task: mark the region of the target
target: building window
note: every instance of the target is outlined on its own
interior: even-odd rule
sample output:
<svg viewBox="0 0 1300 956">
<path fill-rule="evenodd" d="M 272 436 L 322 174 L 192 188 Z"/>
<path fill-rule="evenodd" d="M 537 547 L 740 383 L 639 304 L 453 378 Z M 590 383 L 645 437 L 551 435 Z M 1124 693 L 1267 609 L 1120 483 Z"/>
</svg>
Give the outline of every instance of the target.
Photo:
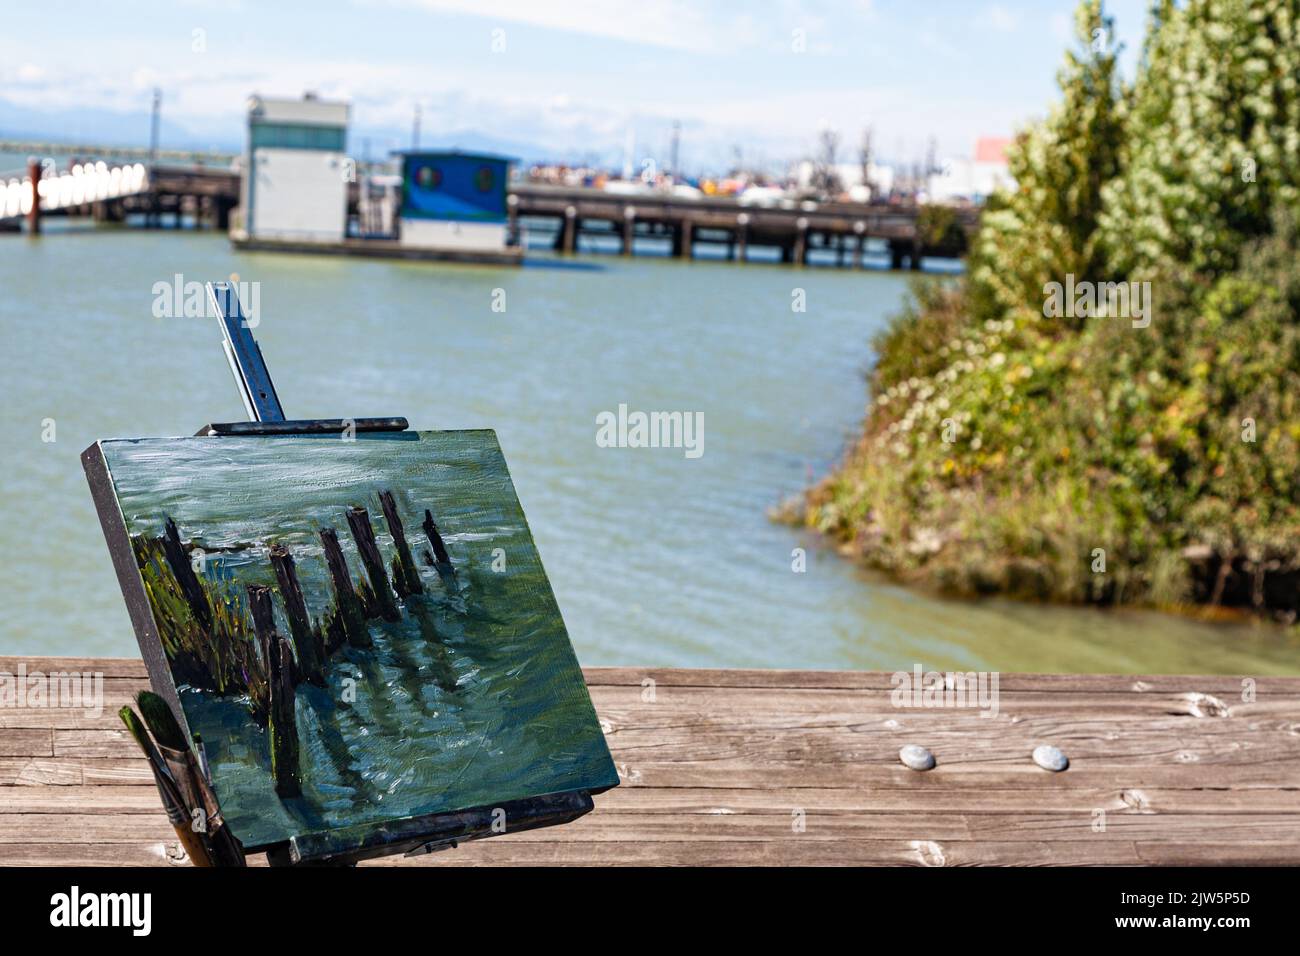
<svg viewBox="0 0 1300 956">
<path fill-rule="evenodd" d="M 303 124 L 255 123 L 250 126 L 250 144 L 252 149 L 263 148 L 293 148 L 343 152 L 346 147 L 346 132 L 345 128 Z"/>
</svg>

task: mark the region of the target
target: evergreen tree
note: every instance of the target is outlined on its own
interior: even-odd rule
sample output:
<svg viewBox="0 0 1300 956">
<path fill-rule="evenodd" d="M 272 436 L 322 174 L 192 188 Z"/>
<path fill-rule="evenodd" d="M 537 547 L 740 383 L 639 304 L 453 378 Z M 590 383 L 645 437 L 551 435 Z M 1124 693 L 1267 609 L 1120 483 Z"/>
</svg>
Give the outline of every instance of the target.
<svg viewBox="0 0 1300 956">
<path fill-rule="evenodd" d="M 839 538 L 877 567 L 966 591 L 1003 591 L 1068 600 L 1249 603 L 1293 620 L 1300 609 L 1293 581 L 1300 568 L 1300 57 L 1300 0 L 1153 0 L 1138 78 L 1130 91 L 1119 88 L 1111 23 L 1098 0 L 1083 0 L 1076 15 L 1077 43 L 1060 74 L 1062 100 L 1044 121 L 1022 134 L 1010 158 L 1018 188 L 996 195 L 984 212 L 965 282 L 926 287 L 878 340 L 872 403 L 862 439 L 839 469 L 808 495 L 803 520 Z M 1151 280 L 1151 325 L 1137 328 L 1125 318 L 1043 320 L 1044 286 L 1071 273 L 1080 281 Z M 1113 562 L 1106 576 L 1090 573 L 1090 557 L 1100 546 Z"/>
<path fill-rule="evenodd" d="M 1072 273 L 1080 279 L 1101 280 L 1105 260 L 1096 235 L 1104 185 L 1117 175 L 1125 129 L 1124 102 L 1115 65 L 1121 48 L 1115 43 L 1113 21 L 1105 12 L 1101 0 L 1082 0 L 1075 14 L 1076 49 L 1069 51 L 1057 79 L 1063 95 L 1045 120 L 1022 133 L 1009 155 L 1009 169 L 1017 184 L 1013 192 L 1000 196 L 986 209 L 970 265 L 972 306 L 976 319 L 1002 319 L 1008 311 L 1041 316 L 1044 285 Z"/>
<path fill-rule="evenodd" d="M 1182 9 L 1164 0 L 1155 5 L 1141 73 L 1134 90 L 1125 172 L 1107 188 L 1101 228 L 1111 270 L 1135 278 L 1150 278 L 1161 263 L 1179 263 L 1202 275 L 1219 275 L 1234 269 L 1244 244 L 1270 232 L 1276 208 L 1296 209 L 1300 199 L 1300 0 L 1190 0 Z"/>
</svg>

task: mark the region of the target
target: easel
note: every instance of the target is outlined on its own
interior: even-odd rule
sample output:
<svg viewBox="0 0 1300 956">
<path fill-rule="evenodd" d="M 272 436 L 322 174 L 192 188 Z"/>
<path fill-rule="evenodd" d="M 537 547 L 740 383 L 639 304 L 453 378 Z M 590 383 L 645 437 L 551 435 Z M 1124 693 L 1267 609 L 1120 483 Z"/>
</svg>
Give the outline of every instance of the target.
<svg viewBox="0 0 1300 956">
<path fill-rule="evenodd" d="M 461 841 L 571 822 L 594 808 L 591 792 L 584 790 L 559 793 L 459 811 L 409 818 L 384 824 L 306 834 L 265 849 L 271 866 L 353 865 L 360 860 L 399 853 L 414 856 L 455 848 Z M 401 433 L 409 427 L 405 417 L 287 420 L 262 355 L 241 308 L 235 287 L 229 282 L 208 282 L 205 289 L 223 330 L 223 348 L 250 421 L 206 424 L 195 435 L 203 437 L 239 436 L 350 435 L 365 433 Z"/>
</svg>

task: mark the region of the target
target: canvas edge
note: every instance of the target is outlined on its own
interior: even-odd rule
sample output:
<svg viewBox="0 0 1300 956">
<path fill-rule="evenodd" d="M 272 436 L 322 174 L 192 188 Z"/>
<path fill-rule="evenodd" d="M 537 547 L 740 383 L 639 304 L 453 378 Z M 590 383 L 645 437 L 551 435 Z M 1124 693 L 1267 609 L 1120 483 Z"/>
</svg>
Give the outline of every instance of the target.
<svg viewBox="0 0 1300 956">
<path fill-rule="evenodd" d="M 354 862 L 404 854 L 430 844 L 438 845 L 438 849 L 453 848 L 460 843 L 567 824 L 595 810 L 591 791 L 581 789 L 556 792 L 447 812 L 402 818 L 377 827 L 370 824 L 316 831 L 291 837 L 287 844 L 290 860 L 295 864 L 341 861 Z M 496 830 L 496 815 L 503 812 L 508 829 Z"/>
<path fill-rule="evenodd" d="M 151 688 L 168 702 L 188 738 L 190 731 L 161 641 L 156 623 L 130 542 L 129 532 L 119 505 L 111 472 L 99 440 L 82 452 L 80 457 L 110 556 L 139 647 L 149 675 Z"/>
</svg>

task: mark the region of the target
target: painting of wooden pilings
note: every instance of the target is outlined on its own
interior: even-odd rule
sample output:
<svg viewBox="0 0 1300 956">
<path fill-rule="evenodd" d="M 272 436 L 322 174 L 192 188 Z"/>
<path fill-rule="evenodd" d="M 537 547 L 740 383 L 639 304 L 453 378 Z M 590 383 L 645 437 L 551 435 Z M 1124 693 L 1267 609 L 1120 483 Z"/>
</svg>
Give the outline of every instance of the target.
<svg viewBox="0 0 1300 956">
<path fill-rule="evenodd" d="M 493 432 L 420 432 L 343 442 L 335 437 L 238 437 L 105 441 L 94 447 L 113 493 L 151 621 L 138 629 L 147 660 L 160 655 L 190 732 L 201 733 L 225 819 L 250 852 L 310 834 L 316 842 L 335 829 L 353 834 L 413 817 L 460 811 L 557 793 L 605 790 L 618 782 L 565 628 Z"/>
</svg>

